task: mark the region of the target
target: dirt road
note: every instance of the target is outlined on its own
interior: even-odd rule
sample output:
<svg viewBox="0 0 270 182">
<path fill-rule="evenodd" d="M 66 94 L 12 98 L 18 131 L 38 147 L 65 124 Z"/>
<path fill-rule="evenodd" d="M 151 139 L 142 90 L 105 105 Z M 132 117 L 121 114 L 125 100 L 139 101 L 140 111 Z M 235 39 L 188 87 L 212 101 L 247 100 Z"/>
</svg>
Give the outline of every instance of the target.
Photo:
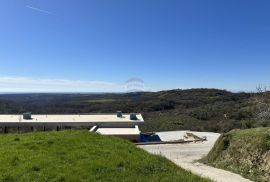
<svg viewBox="0 0 270 182">
<path fill-rule="evenodd" d="M 218 182 L 250 182 L 250 180 L 244 178 L 237 174 L 227 171 L 208 166 L 200 163 L 196 162 L 196 160 L 200 159 L 208 153 L 211 149 L 215 142 L 220 135 L 216 133 L 204 132 L 192 132 L 198 136 L 206 136 L 208 140 L 202 143 L 178 144 L 156 145 L 143 145 L 139 147 L 151 153 L 161 155 L 167 158 L 183 168 L 190 171 L 195 174 L 206 177 Z M 175 131 L 173 132 L 161 132 L 157 133 L 163 141 L 177 140 L 184 135 L 185 131 Z"/>
</svg>

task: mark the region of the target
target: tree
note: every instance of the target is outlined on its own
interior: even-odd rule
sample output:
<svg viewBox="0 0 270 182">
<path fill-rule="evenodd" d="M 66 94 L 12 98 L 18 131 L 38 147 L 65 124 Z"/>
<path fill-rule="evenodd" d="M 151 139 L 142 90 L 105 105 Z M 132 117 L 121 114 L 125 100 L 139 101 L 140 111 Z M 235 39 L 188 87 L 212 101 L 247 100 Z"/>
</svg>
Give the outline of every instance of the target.
<svg viewBox="0 0 270 182">
<path fill-rule="evenodd" d="M 267 126 L 267 122 L 268 124 L 270 120 L 270 92 L 266 86 L 259 85 L 257 88 L 257 94 L 255 94 L 255 98 L 254 96 L 256 110 L 255 115 L 255 119 L 263 126 Z"/>
</svg>

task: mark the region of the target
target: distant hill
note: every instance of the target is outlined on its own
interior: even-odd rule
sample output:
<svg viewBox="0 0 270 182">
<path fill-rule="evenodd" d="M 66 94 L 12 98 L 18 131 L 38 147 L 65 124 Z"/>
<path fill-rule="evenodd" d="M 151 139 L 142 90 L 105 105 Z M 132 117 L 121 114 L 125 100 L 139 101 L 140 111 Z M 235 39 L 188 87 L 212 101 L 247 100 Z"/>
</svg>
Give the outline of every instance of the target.
<svg viewBox="0 0 270 182">
<path fill-rule="evenodd" d="M 211 89 L 190 89 L 188 90 L 173 90 L 157 92 L 145 92 L 118 94 L 29 94 L 8 94 L 0 95 L 0 113 L 21 113 L 26 111 L 30 111 L 34 113 L 46 113 L 50 114 L 61 113 L 103 113 L 114 112 L 121 110 L 124 112 L 138 112 L 142 113 L 145 119 L 145 125 L 141 127 L 143 131 L 154 131 L 177 130 L 186 129 L 191 130 L 204 131 L 225 132 L 235 128 L 239 128 L 256 127 L 260 125 L 252 120 L 254 113 L 254 106 L 252 98 L 256 94 L 248 93 L 233 93 L 225 90 Z"/>
<path fill-rule="evenodd" d="M 270 128 L 254 128 L 256 129 L 237 130 L 221 135 L 217 141 L 213 148 L 210 152 L 202 161 L 215 167 L 226 169 L 242 175 L 245 177 L 257 182 L 270 182 Z"/>
<path fill-rule="evenodd" d="M 113 137 L 104 136 L 84 131 L 77 131 L 68 130 L 57 132 L 46 132 L 22 134 L 14 134 L 0 135 L 0 181 L 18 182 L 23 181 L 37 181 L 41 182 L 50 181 L 65 182 L 83 181 L 87 182 L 98 181 L 113 181 L 117 182 L 122 181 L 173 181 L 177 182 L 181 181 L 190 182 L 206 182 L 211 181 L 199 177 L 178 167 L 163 157 L 149 154 L 141 149 L 137 148 L 131 143 L 127 141 Z"/>
</svg>

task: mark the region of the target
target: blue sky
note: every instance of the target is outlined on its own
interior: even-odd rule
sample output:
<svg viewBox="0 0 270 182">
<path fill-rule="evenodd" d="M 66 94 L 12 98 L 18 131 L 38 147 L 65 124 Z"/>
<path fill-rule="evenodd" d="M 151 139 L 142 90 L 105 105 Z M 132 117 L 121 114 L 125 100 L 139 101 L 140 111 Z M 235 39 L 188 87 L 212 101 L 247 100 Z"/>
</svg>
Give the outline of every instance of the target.
<svg viewBox="0 0 270 182">
<path fill-rule="evenodd" d="M 181 88 L 218 88 L 236 91 L 253 91 L 258 84 L 270 85 L 270 1 L 266 0 L 167 0 L 35 0 L 0 0 L 0 92 L 84 92 L 125 91 L 124 84 L 129 78 L 138 77 L 145 81 L 145 90 L 159 90 Z"/>
</svg>

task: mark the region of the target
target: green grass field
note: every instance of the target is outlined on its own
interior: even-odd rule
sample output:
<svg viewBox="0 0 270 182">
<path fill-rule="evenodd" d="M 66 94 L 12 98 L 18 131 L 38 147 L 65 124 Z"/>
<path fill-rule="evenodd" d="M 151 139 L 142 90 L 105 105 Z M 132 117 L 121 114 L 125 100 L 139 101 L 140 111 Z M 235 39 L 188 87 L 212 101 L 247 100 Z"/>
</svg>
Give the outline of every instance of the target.
<svg viewBox="0 0 270 182">
<path fill-rule="evenodd" d="M 156 181 L 199 182 L 205 182 L 210 181 L 192 174 L 178 167 L 171 162 L 160 156 L 152 155 L 138 148 L 131 143 L 127 141 L 113 137 L 108 137 L 83 131 L 78 131 L 68 130 L 57 132 L 42 132 L 23 134 L 14 134 L 0 135 L 0 181 L 23 181 L 27 182 L 31 181 L 72 181 L 76 182 L 81 181 L 141 181 Z"/>
<path fill-rule="evenodd" d="M 254 128 L 256 129 L 237 130 L 221 135 L 217 141 L 215 145 L 208 155 L 208 156 L 203 159 L 202 158 L 202 162 L 211 165 L 215 167 L 221 168 L 232 171 L 252 180 L 258 182 L 270 182 L 270 128 Z"/>
</svg>

